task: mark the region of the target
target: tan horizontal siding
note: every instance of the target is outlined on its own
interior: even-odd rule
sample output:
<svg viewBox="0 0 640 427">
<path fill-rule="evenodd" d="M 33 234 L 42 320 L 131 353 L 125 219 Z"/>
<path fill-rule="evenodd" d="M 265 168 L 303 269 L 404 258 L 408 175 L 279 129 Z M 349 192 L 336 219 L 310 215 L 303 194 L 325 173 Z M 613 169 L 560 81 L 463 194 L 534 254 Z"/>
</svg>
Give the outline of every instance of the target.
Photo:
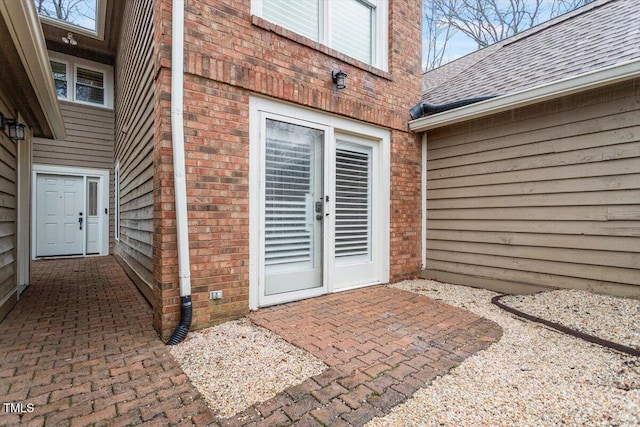
<svg viewBox="0 0 640 427">
<path fill-rule="evenodd" d="M 45 164 L 76 167 L 92 167 L 113 171 L 114 130 L 115 124 L 113 111 L 67 102 L 60 102 L 61 110 L 65 123 L 65 129 L 67 133 L 65 140 L 51 140 L 36 138 L 33 147 L 33 162 L 39 164 Z"/>
<path fill-rule="evenodd" d="M 0 131 L 0 321 L 15 303 L 16 299 L 14 295 L 17 291 L 16 268 L 16 245 L 17 223 L 16 213 L 17 179 L 17 152 L 15 143 L 8 138 L 4 132 Z M 0 106 L 3 113 L 8 114 L 1 101 Z"/>
<path fill-rule="evenodd" d="M 572 116 L 579 104 L 554 100 L 497 114 L 485 119 L 471 121 L 437 130 L 439 145 L 430 151 L 434 159 L 494 149 L 504 146 L 516 146 L 530 141 L 560 138 L 574 134 L 553 134 L 561 131 L 564 125 L 581 124 L 573 128 L 585 128 L 580 133 L 588 133 L 601 130 L 594 119 L 626 113 L 637 109 L 637 97 L 640 91 L 637 85 L 633 88 L 633 83 L 623 83 L 619 92 L 612 92 L 608 86 L 587 93 L 571 96 L 572 101 L 586 102 L 579 106 L 580 110 L 579 116 Z M 540 132 L 549 129 L 554 131 L 545 138 L 541 138 Z M 448 147 L 458 147 L 456 152 L 447 152 Z M 482 147 L 475 147 L 474 143 L 483 141 Z M 513 140 L 513 135 L 518 135 L 518 141 Z"/>
<path fill-rule="evenodd" d="M 456 126 L 430 131 L 427 136 L 427 269 L 433 275 L 454 278 L 473 284 L 475 277 L 485 283 L 507 283 L 588 289 L 640 296 L 640 89 L 640 80 L 552 101 Z"/>
<path fill-rule="evenodd" d="M 154 110 L 154 76 L 152 10 L 152 2 L 139 0 L 126 3 L 116 70 L 116 85 L 117 89 L 116 108 L 118 112 L 116 127 L 116 157 L 120 165 L 119 205 L 120 209 L 120 240 L 116 246 L 116 251 L 132 272 L 138 276 L 136 283 L 145 283 L 148 287 L 152 287 L 153 275 L 153 166 Z"/>
<path fill-rule="evenodd" d="M 33 146 L 33 163 L 72 167 L 110 170 L 109 187 L 110 196 L 113 196 L 114 142 L 115 117 L 114 111 L 70 102 L 60 102 L 61 111 L 64 119 L 66 134 L 65 140 L 56 140 L 35 138 Z M 113 197 L 109 197 L 109 245 L 111 253 L 113 247 L 114 237 Z"/>
</svg>

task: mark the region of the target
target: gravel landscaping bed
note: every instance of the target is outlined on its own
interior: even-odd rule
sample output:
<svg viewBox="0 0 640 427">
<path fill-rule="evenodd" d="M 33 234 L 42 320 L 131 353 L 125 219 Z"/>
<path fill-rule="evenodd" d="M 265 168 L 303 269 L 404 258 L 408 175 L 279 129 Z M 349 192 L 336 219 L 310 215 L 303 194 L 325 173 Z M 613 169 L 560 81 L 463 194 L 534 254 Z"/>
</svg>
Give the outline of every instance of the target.
<svg viewBox="0 0 640 427">
<path fill-rule="evenodd" d="M 294 346 L 272 332 L 253 324 L 247 319 L 241 319 L 189 334 L 187 340 L 175 346 L 170 347 L 170 351 L 194 385 L 204 397 L 208 405 L 218 416 L 229 417 L 245 409 L 254 403 L 265 401 L 291 386 L 299 384 L 308 378 L 318 374 L 326 369 L 326 365 L 312 355 Z"/>
<path fill-rule="evenodd" d="M 393 285 L 470 311 L 498 323 L 504 330 L 499 342 L 465 360 L 446 375 L 437 378 L 428 386 L 416 392 L 411 399 L 397 406 L 386 416 L 372 420 L 367 425 L 371 427 L 392 426 L 640 426 L 640 358 L 625 355 L 558 332 L 542 325 L 524 320 L 502 310 L 489 302 L 497 294 L 490 291 L 423 280 L 412 280 Z M 242 319 L 190 334 L 187 340 L 169 350 L 218 416 L 228 417 L 322 372 L 326 367 L 320 360 L 290 344 L 271 332 Z M 504 304 L 530 314 L 606 339 L 637 348 L 640 342 L 640 301 L 593 294 L 588 292 L 560 290 L 525 296 L 511 296 L 501 299 Z"/>
<path fill-rule="evenodd" d="M 450 426 L 559 426 L 636 426 L 640 425 L 640 360 L 560 333 L 538 324 L 525 321 L 501 310 L 489 302 L 496 294 L 490 291 L 415 279 L 394 285 L 473 312 L 496 322 L 503 328 L 503 338 L 488 349 L 468 358 L 446 375 L 436 379 L 428 386 L 415 393 L 413 398 L 395 408 L 386 417 L 374 419 L 366 425 L 371 427 L 417 425 Z M 596 335 L 608 331 L 607 339 L 636 346 L 640 324 L 640 301 L 600 296 L 585 292 L 567 291 L 552 291 L 532 296 L 504 298 L 503 302 L 521 310 Z"/>
</svg>

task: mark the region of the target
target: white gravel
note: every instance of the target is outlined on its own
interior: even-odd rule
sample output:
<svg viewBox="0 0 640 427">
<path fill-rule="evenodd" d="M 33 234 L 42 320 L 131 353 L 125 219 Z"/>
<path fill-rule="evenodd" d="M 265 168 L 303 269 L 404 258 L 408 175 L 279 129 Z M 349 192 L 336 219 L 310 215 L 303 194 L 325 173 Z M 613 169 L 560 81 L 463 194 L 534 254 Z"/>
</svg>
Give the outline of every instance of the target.
<svg viewBox="0 0 640 427">
<path fill-rule="evenodd" d="M 467 359 L 447 374 L 434 380 L 430 385 L 416 392 L 413 398 L 395 408 L 385 417 L 372 420 L 369 426 L 640 426 L 640 358 L 626 356 L 511 315 L 490 303 L 495 293 L 485 290 L 446 284 L 425 280 L 412 280 L 393 285 L 473 312 L 496 322 L 503 328 L 503 337 L 497 343 Z M 171 352 L 212 409 L 222 416 L 228 417 L 247 408 L 254 403 L 264 401 L 287 388 L 323 371 L 326 367 L 320 360 L 288 343 L 274 334 L 243 319 L 189 334 L 188 340 L 171 348 Z M 640 323 L 640 301 L 592 294 L 587 292 L 561 290 L 532 295 L 505 297 L 503 303 L 525 312 L 622 344 L 638 347 Z"/>
<path fill-rule="evenodd" d="M 229 417 L 245 409 L 255 403 L 265 401 L 291 386 L 301 383 L 306 379 L 320 373 L 326 369 L 326 365 L 309 353 L 294 346 L 272 332 L 253 324 L 247 319 L 241 319 L 189 334 L 187 340 L 175 346 L 170 347 L 170 351 L 194 385 L 204 397 L 209 407 L 221 417 Z"/>
<path fill-rule="evenodd" d="M 400 282 L 396 287 L 416 292 L 468 310 L 494 321 L 503 328 L 503 336 L 499 342 L 467 359 L 447 374 L 434 380 L 429 386 L 416 392 L 413 398 L 395 408 L 385 417 L 372 420 L 367 426 L 559 426 L 640 426 L 640 359 L 626 356 L 560 333 L 537 324 L 522 320 L 495 307 L 489 300 L 496 294 L 490 291 L 421 280 Z M 521 298 L 520 310 L 560 323 L 564 320 L 592 332 L 608 329 L 620 329 L 611 338 L 632 342 L 640 324 L 640 312 L 626 306 L 637 306 L 638 300 L 610 299 L 588 293 L 554 291 L 542 296 Z M 578 306 L 589 308 L 572 310 Z"/>
</svg>

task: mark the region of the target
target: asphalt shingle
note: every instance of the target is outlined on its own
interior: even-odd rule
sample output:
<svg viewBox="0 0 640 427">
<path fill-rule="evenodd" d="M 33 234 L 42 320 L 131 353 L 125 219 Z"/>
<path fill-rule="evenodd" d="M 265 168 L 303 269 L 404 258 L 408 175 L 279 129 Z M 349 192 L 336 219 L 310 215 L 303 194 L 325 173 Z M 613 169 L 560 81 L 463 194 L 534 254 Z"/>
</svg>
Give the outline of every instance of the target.
<svg viewBox="0 0 640 427">
<path fill-rule="evenodd" d="M 640 0 L 597 0 L 587 5 L 424 74 L 423 79 L 423 101 L 440 104 L 462 99 L 488 95 L 505 95 L 561 79 L 582 74 L 631 60 L 640 58 Z"/>
</svg>

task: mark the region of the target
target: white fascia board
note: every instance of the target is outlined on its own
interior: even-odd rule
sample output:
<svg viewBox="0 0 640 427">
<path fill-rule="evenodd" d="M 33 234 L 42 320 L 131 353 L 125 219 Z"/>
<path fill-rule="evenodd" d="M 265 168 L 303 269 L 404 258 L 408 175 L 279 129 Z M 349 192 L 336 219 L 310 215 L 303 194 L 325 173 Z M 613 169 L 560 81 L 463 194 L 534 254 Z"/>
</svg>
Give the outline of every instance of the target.
<svg viewBox="0 0 640 427">
<path fill-rule="evenodd" d="M 59 106 L 51 71 L 45 40 L 39 19 L 32 1 L 0 1 L 0 12 L 7 26 L 16 49 L 40 104 L 48 125 L 55 139 L 64 139 L 66 135 L 63 118 Z"/>
<path fill-rule="evenodd" d="M 512 94 L 501 96 L 462 107 L 416 119 L 409 122 L 409 129 L 414 132 L 420 132 L 478 118 L 529 105 L 608 85 L 635 78 L 640 76 L 640 59 L 634 59 L 608 67 L 541 85 Z"/>
</svg>

